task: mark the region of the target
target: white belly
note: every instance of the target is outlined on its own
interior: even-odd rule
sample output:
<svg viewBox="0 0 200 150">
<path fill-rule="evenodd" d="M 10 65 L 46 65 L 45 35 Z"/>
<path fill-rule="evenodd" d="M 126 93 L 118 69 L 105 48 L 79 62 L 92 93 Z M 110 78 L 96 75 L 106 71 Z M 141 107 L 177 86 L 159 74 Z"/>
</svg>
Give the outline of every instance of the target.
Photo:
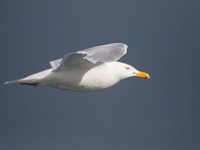
<svg viewBox="0 0 200 150">
<path fill-rule="evenodd" d="M 65 70 L 51 73 L 47 79 L 46 80 L 47 84 L 56 88 L 67 90 L 84 91 L 93 91 L 102 89 L 107 88 L 115 84 L 120 80 L 116 76 L 112 70 L 107 67 L 109 69 L 105 69 L 105 67 L 103 64 L 100 68 L 98 66 L 98 70 L 96 67 L 86 71 L 80 70 L 71 70 L 69 71 Z"/>
</svg>

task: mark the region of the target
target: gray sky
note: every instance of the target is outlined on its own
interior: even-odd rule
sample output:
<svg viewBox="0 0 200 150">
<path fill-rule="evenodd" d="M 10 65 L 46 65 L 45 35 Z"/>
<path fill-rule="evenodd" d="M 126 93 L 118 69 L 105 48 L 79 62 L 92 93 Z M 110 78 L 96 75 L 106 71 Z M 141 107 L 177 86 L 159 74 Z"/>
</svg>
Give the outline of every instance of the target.
<svg viewBox="0 0 200 150">
<path fill-rule="evenodd" d="M 62 150 L 66 149 L 71 150 L 160 150 L 190 149 L 195 150 L 200 149 L 200 94 L 199 90 L 200 76 L 199 60 L 200 52 L 200 8 L 200 1 L 194 0 L 187 1 L 177 0 L 112 0 L 102 1 L 98 0 L 70 1 L 36 0 L 32 1 L 22 0 L 2 0 L 0 7 L 1 25 L 0 23 L 1 52 L 0 59 L 1 83 L 7 80 L 20 78 L 40 71 L 49 67 L 48 62 L 61 57 L 70 52 L 98 45 L 116 42 L 124 42 L 129 46 L 128 53 L 120 60 L 132 65 L 136 68 L 147 72 L 151 75 L 151 79 L 147 80 L 136 78 L 127 79 L 115 86 L 106 90 L 96 92 L 82 93 L 63 91 L 48 87 L 35 88 L 27 86 L 12 85 L 6 86 L 0 83 L 0 149 L 5 150 Z"/>
</svg>

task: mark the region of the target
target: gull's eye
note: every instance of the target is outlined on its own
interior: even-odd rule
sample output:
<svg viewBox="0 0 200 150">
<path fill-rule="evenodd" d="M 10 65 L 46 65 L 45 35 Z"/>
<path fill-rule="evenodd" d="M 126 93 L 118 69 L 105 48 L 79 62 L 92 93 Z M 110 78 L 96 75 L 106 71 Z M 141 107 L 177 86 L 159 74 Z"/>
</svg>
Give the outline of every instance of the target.
<svg viewBox="0 0 200 150">
<path fill-rule="evenodd" d="M 126 69 L 126 70 L 130 70 L 131 68 L 127 66 Z"/>
</svg>

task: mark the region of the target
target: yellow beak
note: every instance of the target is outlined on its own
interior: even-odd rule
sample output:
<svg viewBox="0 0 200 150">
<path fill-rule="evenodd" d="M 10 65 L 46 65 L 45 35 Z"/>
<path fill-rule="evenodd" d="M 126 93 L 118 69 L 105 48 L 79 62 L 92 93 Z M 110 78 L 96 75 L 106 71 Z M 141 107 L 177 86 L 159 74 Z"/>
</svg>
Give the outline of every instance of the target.
<svg viewBox="0 0 200 150">
<path fill-rule="evenodd" d="M 141 71 L 137 72 L 139 73 L 135 73 L 137 77 L 146 78 L 146 79 L 150 79 L 150 78 L 149 74 Z"/>
</svg>

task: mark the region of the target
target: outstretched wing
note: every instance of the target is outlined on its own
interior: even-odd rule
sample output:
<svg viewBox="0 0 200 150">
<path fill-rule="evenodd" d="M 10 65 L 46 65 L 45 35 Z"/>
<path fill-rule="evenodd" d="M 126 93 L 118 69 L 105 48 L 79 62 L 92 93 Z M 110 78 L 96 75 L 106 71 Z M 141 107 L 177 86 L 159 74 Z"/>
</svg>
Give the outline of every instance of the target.
<svg viewBox="0 0 200 150">
<path fill-rule="evenodd" d="M 102 63 L 109 62 L 113 62 L 118 60 L 124 55 L 127 53 L 127 45 L 122 43 L 113 43 L 111 44 L 103 45 L 90 48 L 65 55 L 61 62 L 60 61 L 60 66 L 57 67 L 56 71 L 66 68 L 74 68 L 78 67 L 80 68 L 84 68 L 84 69 L 93 67 Z"/>
<path fill-rule="evenodd" d="M 103 45 L 90 48 L 76 52 L 76 53 L 81 54 L 85 54 L 84 59 L 86 59 L 91 62 L 95 64 L 95 63 L 102 62 L 113 62 L 118 60 L 124 55 L 127 53 L 127 45 L 122 43 L 113 43 L 111 44 Z"/>
</svg>

